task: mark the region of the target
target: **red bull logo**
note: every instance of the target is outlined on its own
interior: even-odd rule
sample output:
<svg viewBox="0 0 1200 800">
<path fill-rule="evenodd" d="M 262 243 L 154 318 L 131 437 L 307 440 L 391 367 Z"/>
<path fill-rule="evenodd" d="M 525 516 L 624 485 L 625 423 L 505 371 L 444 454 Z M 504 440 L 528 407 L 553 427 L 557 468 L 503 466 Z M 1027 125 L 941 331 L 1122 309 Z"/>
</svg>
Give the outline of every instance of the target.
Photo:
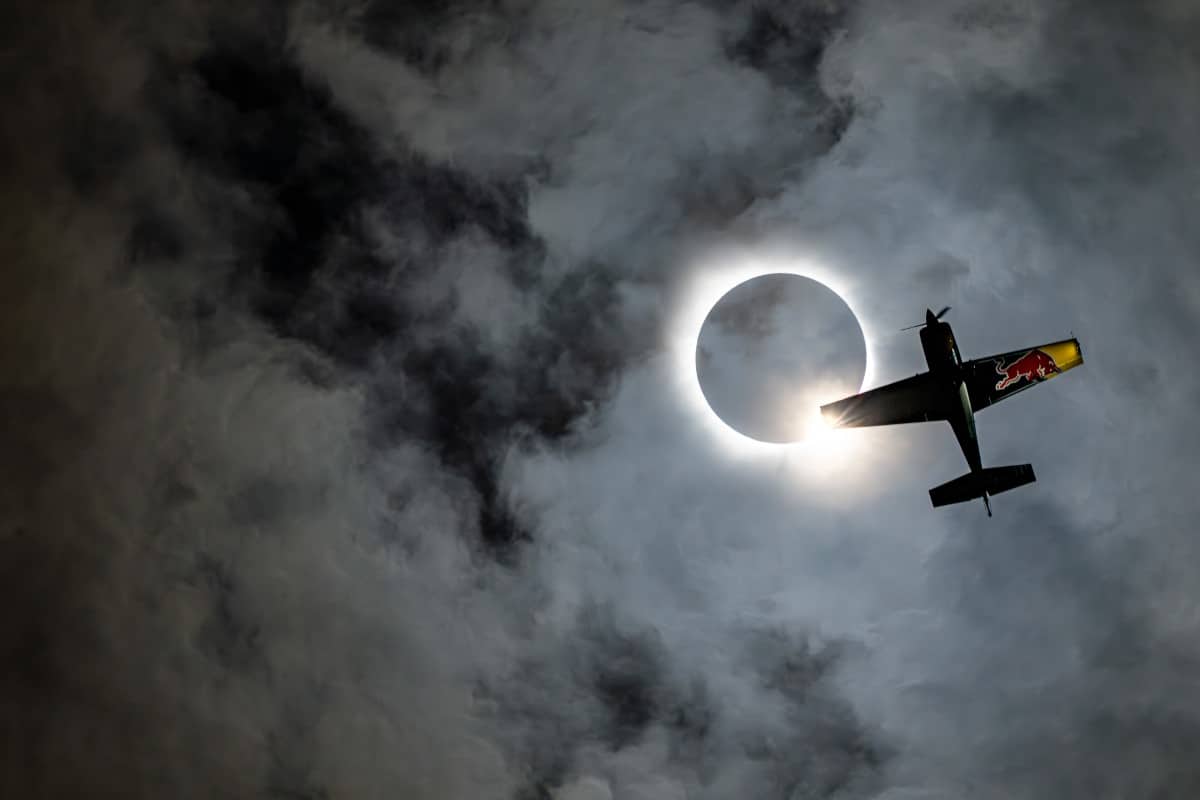
<svg viewBox="0 0 1200 800">
<path fill-rule="evenodd" d="M 995 390 L 1002 391 L 1024 379 L 1032 381 L 1044 379 L 1048 376 L 1062 371 L 1051 356 L 1039 349 L 1033 349 L 1015 359 L 1006 366 L 1000 361 L 996 361 L 996 373 L 1002 377 L 995 385 Z"/>
</svg>

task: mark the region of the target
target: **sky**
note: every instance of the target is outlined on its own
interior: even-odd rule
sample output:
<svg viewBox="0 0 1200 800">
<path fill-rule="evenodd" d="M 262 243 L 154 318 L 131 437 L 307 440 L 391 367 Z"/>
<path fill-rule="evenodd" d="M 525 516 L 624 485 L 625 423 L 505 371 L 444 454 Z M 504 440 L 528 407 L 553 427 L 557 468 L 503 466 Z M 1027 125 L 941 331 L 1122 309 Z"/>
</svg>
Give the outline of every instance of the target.
<svg viewBox="0 0 1200 800">
<path fill-rule="evenodd" d="M 1200 298 L 1200 9 L 1188 0 L 824 2 L 378 2 L 17 2 L 0 19 L 0 677 L 0 794 L 13 797 L 500 798 L 571 800 L 711 798 L 1190 798 L 1200 794 L 1193 744 L 1200 735 L 1200 546 L 1194 534 Z M 926 490 L 964 471 L 950 431 L 940 424 L 852 431 L 834 448 L 737 449 L 711 424 L 691 373 L 701 288 L 763 266 L 800 269 L 836 289 L 858 316 L 868 343 L 867 383 L 878 385 L 924 368 L 915 333 L 897 331 L 946 304 L 965 358 L 1078 335 L 1084 366 L 979 415 L 984 464 L 1034 463 L 1039 482 L 996 498 L 990 520 L 975 503 L 932 510 Z"/>
</svg>

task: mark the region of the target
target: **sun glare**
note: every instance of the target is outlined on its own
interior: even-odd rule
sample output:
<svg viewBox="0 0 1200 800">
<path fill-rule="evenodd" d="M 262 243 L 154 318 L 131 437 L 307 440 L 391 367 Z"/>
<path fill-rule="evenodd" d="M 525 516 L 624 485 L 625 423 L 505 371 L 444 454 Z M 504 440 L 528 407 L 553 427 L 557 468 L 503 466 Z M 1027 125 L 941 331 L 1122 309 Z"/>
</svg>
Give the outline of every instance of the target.
<svg viewBox="0 0 1200 800">
<path fill-rule="evenodd" d="M 725 294 L 744 282 L 763 275 L 779 273 L 798 275 L 821 283 L 839 296 L 847 305 L 858 321 L 866 343 L 866 363 L 862 386 L 869 385 L 873 377 L 872 338 L 855 305 L 853 294 L 833 273 L 817 264 L 800 257 L 771 257 L 732 253 L 718 256 L 696 270 L 696 276 L 683 295 L 671 334 L 680 390 L 693 415 L 727 454 L 739 458 L 766 458 L 789 456 L 788 460 L 833 467 L 852 456 L 857 440 L 856 431 L 830 428 L 819 413 L 819 405 L 839 398 L 844 390 L 828 386 L 814 386 L 797 404 L 796 413 L 803 418 L 804 437 L 796 442 L 784 444 L 762 442 L 743 435 L 725 423 L 710 407 L 701 389 L 695 361 L 700 332 L 708 313 Z"/>
</svg>

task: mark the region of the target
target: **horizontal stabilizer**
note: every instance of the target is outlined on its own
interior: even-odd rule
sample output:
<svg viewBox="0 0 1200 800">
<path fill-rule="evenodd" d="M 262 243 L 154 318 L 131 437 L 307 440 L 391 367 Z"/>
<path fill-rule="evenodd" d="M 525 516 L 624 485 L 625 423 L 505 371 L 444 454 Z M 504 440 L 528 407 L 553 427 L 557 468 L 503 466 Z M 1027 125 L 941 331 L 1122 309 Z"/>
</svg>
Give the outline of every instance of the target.
<svg viewBox="0 0 1200 800">
<path fill-rule="evenodd" d="M 1034 482 L 1036 478 L 1031 464 L 1022 464 L 988 468 L 975 472 L 971 472 L 934 488 L 929 491 L 933 507 L 938 507 L 967 501 L 989 495 L 993 495 Z"/>
</svg>

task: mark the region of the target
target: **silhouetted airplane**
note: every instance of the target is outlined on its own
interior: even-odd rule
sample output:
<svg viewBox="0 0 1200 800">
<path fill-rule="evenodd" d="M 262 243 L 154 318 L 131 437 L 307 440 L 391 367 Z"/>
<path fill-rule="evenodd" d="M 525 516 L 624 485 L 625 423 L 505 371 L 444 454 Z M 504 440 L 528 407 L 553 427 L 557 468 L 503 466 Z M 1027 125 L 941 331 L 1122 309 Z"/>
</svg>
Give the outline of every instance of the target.
<svg viewBox="0 0 1200 800">
<path fill-rule="evenodd" d="M 991 517 L 989 496 L 1036 481 L 1031 464 L 982 468 L 973 413 L 1083 363 L 1080 343 L 1074 338 L 963 362 L 950 325 L 939 320 L 950 308 L 946 307 L 936 314 L 927 309 L 925 323 L 904 329 L 921 328 L 920 337 L 929 371 L 820 407 L 823 417 L 837 427 L 858 427 L 944 420 L 950 423 L 970 468 L 970 472 L 930 490 L 932 505 L 938 507 L 981 497 Z"/>
</svg>

